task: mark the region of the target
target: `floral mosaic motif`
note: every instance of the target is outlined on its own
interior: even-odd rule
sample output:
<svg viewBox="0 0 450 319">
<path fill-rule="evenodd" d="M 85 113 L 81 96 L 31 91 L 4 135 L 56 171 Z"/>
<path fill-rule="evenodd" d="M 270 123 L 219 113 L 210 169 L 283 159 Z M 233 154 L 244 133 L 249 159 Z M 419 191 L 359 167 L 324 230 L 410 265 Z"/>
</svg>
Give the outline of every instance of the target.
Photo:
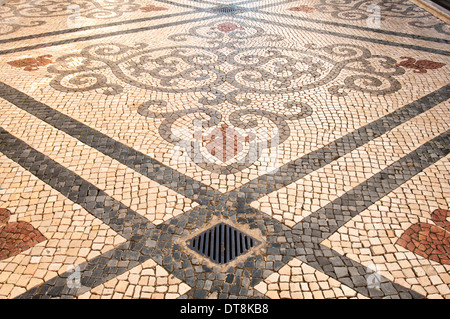
<svg viewBox="0 0 450 319">
<path fill-rule="evenodd" d="M 203 142 L 206 142 L 206 148 L 209 152 L 212 155 L 219 159 L 223 162 L 225 162 L 234 157 L 243 150 L 244 143 L 250 143 L 250 135 L 242 135 L 236 130 L 226 124 L 222 124 L 220 128 L 215 128 L 206 136 L 202 136 L 201 130 L 199 133 Z M 252 140 L 254 137 L 252 135 Z"/>
<path fill-rule="evenodd" d="M 147 5 L 149 6 L 141 7 L 140 9 L 141 11 L 146 12 L 161 11 L 168 10 L 168 9 L 164 7 L 160 7 L 153 5 Z"/>
<path fill-rule="evenodd" d="M 0 260 L 12 257 L 30 248 L 43 241 L 47 240 L 42 234 L 29 223 L 21 221 L 8 223 L 10 212 L 6 209 L 0 209 Z"/>
<path fill-rule="evenodd" d="M 447 24 L 436 19 L 429 13 L 407 0 L 377 0 L 379 1 L 369 0 L 356 1 L 350 0 L 320 0 L 320 4 L 316 5 L 315 7 L 319 12 L 328 13 L 333 17 L 341 20 L 352 21 L 360 21 L 367 20 L 372 13 L 372 10 L 367 10 L 370 6 L 375 5 L 379 6 L 381 11 L 380 21 L 386 20 L 387 18 L 404 19 L 409 19 L 408 25 L 419 28 L 431 28 L 436 30 L 437 32 L 445 34 L 450 34 L 450 28 Z M 430 17 L 429 21 L 423 20 Z"/>
<path fill-rule="evenodd" d="M 292 7 L 287 10 L 299 12 L 305 12 L 307 13 L 312 12 L 316 10 L 316 8 L 304 5 L 299 6 L 293 7 Z"/>
<path fill-rule="evenodd" d="M 450 210 L 439 209 L 432 212 L 432 219 L 436 225 L 421 222 L 411 225 L 402 235 L 397 241 L 397 244 L 425 258 L 443 264 L 450 264 Z"/>
<path fill-rule="evenodd" d="M 67 10 L 67 2 L 62 0 L 34 0 L 30 1 L 26 0 L 14 0 L 5 3 L 5 7 L 2 11 L 2 15 L 10 12 L 17 17 L 26 17 L 28 18 L 66 16 L 70 15 L 74 12 Z M 87 0 L 78 0 L 75 4 L 80 8 L 80 12 L 84 18 L 103 19 L 121 16 L 123 13 L 135 11 L 141 6 L 135 3 L 135 0 L 105 0 L 101 1 Z"/>
<path fill-rule="evenodd" d="M 53 61 L 49 59 L 53 56 L 51 55 L 43 55 L 36 58 L 26 58 L 8 62 L 6 63 L 14 67 L 21 68 L 25 71 L 34 71 L 39 69 L 39 67 L 47 65 L 53 63 Z"/>
<path fill-rule="evenodd" d="M 75 16 L 90 19 L 108 19 L 122 16 L 124 13 L 136 11 L 141 5 L 134 2 L 136 0 L 78 0 L 70 5 L 64 0 L 10 0 L 0 7 L 0 35 L 10 34 L 24 27 L 34 27 L 46 24 L 47 22 L 38 18 L 43 18 L 68 16 L 69 18 Z"/>
<path fill-rule="evenodd" d="M 406 68 L 413 69 L 415 73 L 427 73 L 427 70 L 437 69 L 442 67 L 446 64 L 444 63 L 436 62 L 429 60 L 417 60 L 413 58 L 409 57 L 401 57 L 401 59 L 406 59 L 396 65 L 399 66 Z"/>
</svg>

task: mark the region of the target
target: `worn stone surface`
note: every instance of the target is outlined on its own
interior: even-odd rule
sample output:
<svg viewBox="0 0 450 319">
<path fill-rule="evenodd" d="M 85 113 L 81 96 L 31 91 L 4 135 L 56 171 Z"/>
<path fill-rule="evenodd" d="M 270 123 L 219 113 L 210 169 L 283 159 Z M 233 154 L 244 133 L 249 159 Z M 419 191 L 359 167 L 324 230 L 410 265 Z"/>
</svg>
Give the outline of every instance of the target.
<svg viewBox="0 0 450 319">
<path fill-rule="evenodd" d="M 243 1 L 84 0 L 74 3 L 58 0 L 53 7 L 42 1 L 10 0 L 0 8 L 0 276 L 0 298 L 381 298 L 450 298 L 449 256 L 450 146 L 449 25 L 407 0 L 345 2 L 334 0 L 274 1 L 263 0 Z M 206 235 L 194 245 L 204 252 L 217 235 L 229 243 L 220 247 L 245 252 L 229 264 L 215 263 L 210 251 L 201 255 L 189 248 L 189 240 L 220 222 L 227 223 L 257 241 L 255 248 L 224 231 Z"/>
</svg>

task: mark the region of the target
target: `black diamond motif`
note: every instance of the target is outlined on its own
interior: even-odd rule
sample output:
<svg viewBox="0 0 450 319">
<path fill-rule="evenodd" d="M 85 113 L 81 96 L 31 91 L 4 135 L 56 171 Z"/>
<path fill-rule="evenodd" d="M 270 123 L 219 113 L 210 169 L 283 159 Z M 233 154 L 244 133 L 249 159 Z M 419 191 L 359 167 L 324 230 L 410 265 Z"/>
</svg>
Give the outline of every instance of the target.
<svg viewBox="0 0 450 319">
<path fill-rule="evenodd" d="M 258 246 L 261 242 L 232 226 L 225 223 L 221 222 L 204 231 L 198 235 L 186 241 L 188 247 L 218 264 L 225 264 L 248 252 L 253 247 Z"/>
</svg>

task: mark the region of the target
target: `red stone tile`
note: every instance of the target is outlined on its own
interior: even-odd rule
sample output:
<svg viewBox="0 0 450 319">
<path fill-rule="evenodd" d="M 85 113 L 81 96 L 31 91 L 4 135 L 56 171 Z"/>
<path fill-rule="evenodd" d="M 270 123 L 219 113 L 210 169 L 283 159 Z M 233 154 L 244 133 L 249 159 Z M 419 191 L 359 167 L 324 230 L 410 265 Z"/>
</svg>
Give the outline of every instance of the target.
<svg viewBox="0 0 450 319">
<path fill-rule="evenodd" d="M 2 208 L 0 208 L 0 226 L 6 224 L 8 222 L 10 215 L 10 214 L 9 210 Z"/>
<path fill-rule="evenodd" d="M 450 264 L 450 233 L 436 226 L 425 223 L 418 223 L 409 227 L 399 239 L 397 244 L 425 258 L 444 264 Z"/>
<path fill-rule="evenodd" d="M 432 220 L 439 226 L 450 232 L 450 223 L 447 219 L 449 216 L 450 218 L 450 211 L 448 210 L 442 209 L 438 209 L 432 212 Z"/>
</svg>

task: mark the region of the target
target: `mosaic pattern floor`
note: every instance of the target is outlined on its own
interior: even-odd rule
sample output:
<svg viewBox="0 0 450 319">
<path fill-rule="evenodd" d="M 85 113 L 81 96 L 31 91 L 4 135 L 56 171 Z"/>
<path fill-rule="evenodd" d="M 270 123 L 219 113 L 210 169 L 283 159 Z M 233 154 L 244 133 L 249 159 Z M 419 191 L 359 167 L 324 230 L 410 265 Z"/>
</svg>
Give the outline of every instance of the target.
<svg viewBox="0 0 450 319">
<path fill-rule="evenodd" d="M 345 1 L 337 0 L 55 0 L 9 0 L 0 9 L 0 298 L 296 298 L 450 298 L 450 101 L 450 25 L 408 0 Z"/>
</svg>

